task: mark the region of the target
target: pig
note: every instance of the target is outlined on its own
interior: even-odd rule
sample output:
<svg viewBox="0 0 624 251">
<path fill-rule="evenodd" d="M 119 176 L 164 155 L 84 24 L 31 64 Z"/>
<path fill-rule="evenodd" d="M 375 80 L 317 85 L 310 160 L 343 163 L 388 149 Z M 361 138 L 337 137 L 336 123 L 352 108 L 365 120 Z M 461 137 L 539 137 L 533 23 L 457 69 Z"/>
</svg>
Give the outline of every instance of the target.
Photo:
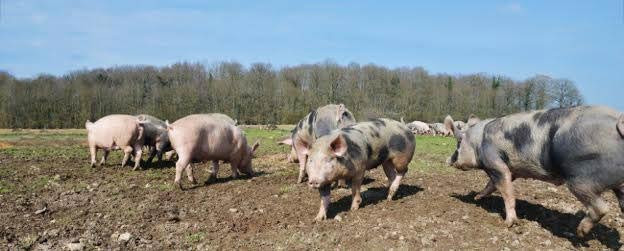
<svg viewBox="0 0 624 251">
<path fill-rule="evenodd" d="M 307 163 L 308 185 L 319 190 L 321 199 L 320 208 L 314 221 L 321 221 L 326 219 L 326 215 L 330 201 L 330 187 L 333 182 L 340 179 L 351 180 L 352 198 L 351 210 L 357 210 L 361 202 L 360 190 L 364 177 L 365 171 L 382 165 L 388 180 L 388 201 L 392 199 L 408 169 L 408 165 L 411 161 L 415 150 L 415 138 L 413 134 L 403 123 L 388 119 L 372 119 L 374 120 L 359 123 L 339 129 L 317 139 L 310 149 L 304 147 L 304 153 L 309 156 Z"/>
<path fill-rule="evenodd" d="M 429 125 L 434 133 L 434 135 L 443 136 L 449 136 L 453 133 L 447 129 L 443 123 L 432 123 L 434 124 L 429 124 Z"/>
<path fill-rule="evenodd" d="M 219 113 L 207 113 L 205 115 L 222 120 L 233 125 L 237 125 L 238 121 L 233 119 L 227 115 Z M 168 145 L 164 145 L 169 147 L 163 147 L 164 150 L 159 151 L 165 154 L 165 158 L 169 160 L 173 160 L 177 155 L 173 149 L 171 148 L 170 143 L 167 138 L 167 141 Z M 162 153 L 158 157 L 160 161 Z M 165 122 L 162 123 L 165 124 Z M 166 124 L 165 127 L 166 129 Z"/>
<path fill-rule="evenodd" d="M 490 179 L 486 187 L 474 197 L 478 200 L 496 190 L 500 192 L 504 200 L 506 216 L 505 223 L 510 228 L 517 220 L 514 191 L 512 181 L 517 178 L 531 178 L 559 185 L 566 184 L 571 193 L 586 207 L 587 213 L 578 226 L 577 235 L 584 238 L 593 227 L 607 212 L 607 206 L 601 196 L 604 191 L 611 190 L 615 193 L 622 211 L 624 212 L 624 149 L 624 114 L 607 107 L 595 106 L 580 106 L 578 107 L 543 110 L 514 114 L 499 118 L 480 121 L 475 117 L 465 131 L 459 131 L 449 115 L 445 120 L 445 124 L 448 129 L 454 131 L 458 142 L 456 150 L 447 162 L 452 166 L 462 170 L 483 169 Z"/>
<path fill-rule="evenodd" d="M 206 114 L 193 114 L 180 119 L 171 124 L 167 122 L 167 128 L 172 147 L 176 151 L 177 155 L 175 183 L 180 189 L 183 189 L 180 181 L 183 169 L 186 169 L 188 180 L 195 185 L 196 183 L 190 163 L 194 161 L 212 161 L 212 172 L 207 182 L 208 183 L 217 178 L 219 164 L 219 160 L 231 163 L 232 177 L 237 179 L 240 172 L 252 177 L 254 174 L 252 167 L 252 159 L 253 155 L 259 146 L 259 141 L 250 147 L 242 130 L 231 123 L 219 118 L 214 117 Z"/>
<path fill-rule="evenodd" d="M 151 163 L 154 157 L 157 156 L 159 161 L 161 161 L 163 153 L 167 152 L 172 150 L 171 145 L 169 140 L 165 122 L 157 118 L 150 115 L 142 114 L 137 116 L 138 120 L 143 122 L 144 128 L 144 146 L 150 146 L 150 152 L 146 163 Z"/>
<path fill-rule="evenodd" d="M 304 182 L 307 159 L 307 152 L 317 138 L 329 134 L 332 130 L 354 124 L 355 123 L 355 119 L 352 113 L 342 104 L 332 104 L 317 108 L 311 112 L 298 122 L 297 126 L 291 131 L 291 137 L 279 143 L 291 145 L 292 149 L 290 150 L 295 152 L 299 163 L 299 173 L 297 182 L 300 183 Z"/>
<path fill-rule="evenodd" d="M 85 126 L 87 130 L 87 135 L 91 161 L 91 167 L 95 167 L 97 150 L 101 148 L 104 152 L 100 164 L 104 165 L 111 150 L 120 149 L 124 151 L 124 155 L 121 166 L 124 167 L 131 154 L 134 153 L 135 158 L 135 162 L 133 170 L 137 170 L 140 166 L 140 162 L 142 153 L 143 142 L 144 122 L 131 115 L 113 114 L 101 118 L 95 122 L 86 121 Z"/>
<path fill-rule="evenodd" d="M 421 121 L 414 121 L 412 122 L 407 124 L 407 127 L 414 133 L 420 135 L 428 135 L 433 134 L 433 132 L 431 128 L 430 128 L 428 124 Z"/>
</svg>

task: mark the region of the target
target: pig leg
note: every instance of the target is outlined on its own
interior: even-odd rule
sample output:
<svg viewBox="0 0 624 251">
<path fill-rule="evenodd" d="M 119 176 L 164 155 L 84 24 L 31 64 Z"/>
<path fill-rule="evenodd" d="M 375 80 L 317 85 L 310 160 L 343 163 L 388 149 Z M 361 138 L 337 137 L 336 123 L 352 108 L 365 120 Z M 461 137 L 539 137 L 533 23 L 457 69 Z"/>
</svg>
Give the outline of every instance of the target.
<svg viewBox="0 0 624 251">
<path fill-rule="evenodd" d="M 581 202 L 587 209 L 585 217 L 581 221 L 577 229 L 577 235 L 582 238 L 586 236 L 590 232 L 593 227 L 595 223 L 599 222 L 606 213 L 608 209 L 607 205 L 601 197 L 599 193 L 597 193 L 592 189 L 587 187 L 586 182 L 579 182 L 581 183 L 585 183 L 585 185 L 579 185 L 571 182 L 568 186 L 570 190 Z"/>
<path fill-rule="evenodd" d="M 330 202 L 330 194 L 331 188 L 328 186 L 324 186 L 326 187 L 319 188 L 319 192 L 321 200 L 320 203 L 320 208 L 318 213 L 314 220 L 317 221 L 321 221 L 326 219 L 327 217 L 327 212 Z"/>
<path fill-rule="evenodd" d="M 497 189 L 501 194 L 504 200 L 506 216 L 505 223 L 507 227 L 511 227 L 517 221 L 517 217 L 515 209 L 515 198 L 513 184 L 513 176 L 508 166 L 500 157 L 497 149 L 486 144 L 487 145 L 483 148 L 484 158 L 485 170 Z"/>
<path fill-rule="evenodd" d="M 90 152 L 91 162 L 90 166 L 93 167 L 95 167 L 97 154 L 97 148 L 94 146 L 90 146 L 89 148 Z"/>
<path fill-rule="evenodd" d="M 474 200 L 479 200 L 486 196 L 490 195 L 492 193 L 496 190 L 496 187 L 492 179 L 490 179 L 487 184 L 485 188 L 477 194 L 474 198 Z"/>
<path fill-rule="evenodd" d="M 149 164 L 151 164 L 153 160 L 153 159 L 156 155 L 157 151 L 155 147 L 150 147 L 149 157 L 148 158 L 146 163 Z"/>
<path fill-rule="evenodd" d="M 124 156 L 122 162 L 122 166 L 123 168 L 126 164 L 129 158 L 131 153 L 133 152 L 133 148 L 130 146 L 128 146 L 123 149 L 124 153 Z"/>
<path fill-rule="evenodd" d="M 363 180 L 363 175 L 357 175 L 362 177 L 359 177 L 352 179 L 351 190 L 352 188 L 352 201 L 351 210 L 353 211 L 358 209 L 360 205 L 362 200 L 360 192 L 362 181 Z"/>
<path fill-rule="evenodd" d="M 103 154 L 100 164 L 100 166 L 103 166 L 106 162 L 107 159 L 110 152 L 110 150 L 108 149 L 103 149 Z"/>
<path fill-rule="evenodd" d="M 407 166 L 411 160 L 411 156 L 408 158 L 397 158 L 386 162 L 382 164 L 384 168 L 384 171 L 386 171 L 386 175 L 391 174 L 387 177 L 390 184 L 389 187 L 387 199 L 389 201 L 391 201 L 398 189 L 403 178 L 407 171 Z"/>
<path fill-rule="evenodd" d="M 390 188 L 392 184 L 396 177 L 396 171 L 393 165 L 389 162 L 384 162 L 386 163 L 382 163 L 383 169 L 385 174 L 386 174 L 388 181 L 387 187 Z"/>
<path fill-rule="evenodd" d="M 187 177 L 190 183 L 194 184 L 198 184 L 197 183 L 194 177 L 192 164 L 190 163 L 186 166 L 185 170 L 186 168 Z"/>
<path fill-rule="evenodd" d="M 142 156 L 142 146 L 135 146 L 134 148 L 135 160 L 134 158 L 135 163 L 134 166 L 133 171 L 141 168 L 140 165 L 141 160 Z"/>
<path fill-rule="evenodd" d="M 237 179 L 239 175 L 238 168 L 237 168 L 239 165 L 239 161 L 235 160 L 233 161 L 231 161 L 230 164 L 231 168 L 232 176 L 233 179 Z"/>
<path fill-rule="evenodd" d="M 298 153 L 297 156 L 299 160 L 299 170 L 298 181 L 296 182 L 300 183 L 304 182 L 304 178 L 306 173 L 306 171 L 307 155 Z"/>
<path fill-rule="evenodd" d="M 214 160 L 213 162 L 212 160 L 212 168 L 211 173 L 208 179 L 205 183 L 207 184 L 212 182 L 216 180 L 218 175 L 219 169 L 219 162 L 218 160 Z"/>
<path fill-rule="evenodd" d="M 161 162 L 162 161 L 163 153 L 162 151 L 157 151 L 157 154 L 158 162 Z"/>
<path fill-rule="evenodd" d="M 494 170 L 497 174 L 491 176 L 496 179 L 493 181 L 496 188 L 501 194 L 503 198 L 505 206 L 506 218 L 505 223 L 507 227 L 511 227 L 517 219 L 515 208 L 515 198 L 511 174 L 509 170 L 506 165 L 502 164 L 499 170 Z"/>
<path fill-rule="evenodd" d="M 389 201 L 392 200 L 400 185 L 401 181 L 405 174 L 405 172 L 401 173 L 402 172 L 398 172 L 396 176 L 389 189 L 387 200 Z"/>
<path fill-rule="evenodd" d="M 186 156 L 178 155 L 179 157 L 177 162 L 176 163 L 176 173 L 174 182 L 182 191 L 183 189 L 180 181 L 181 179 L 182 171 L 188 166 L 190 162 L 190 158 Z"/>
<path fill-rule="evenodd" d="M 624 213 L 624 185 L 621 185 L 616 188 L 613 189 L 613 191 L 617 197 L 619 206 L 622 212 Z"/>
</svg>

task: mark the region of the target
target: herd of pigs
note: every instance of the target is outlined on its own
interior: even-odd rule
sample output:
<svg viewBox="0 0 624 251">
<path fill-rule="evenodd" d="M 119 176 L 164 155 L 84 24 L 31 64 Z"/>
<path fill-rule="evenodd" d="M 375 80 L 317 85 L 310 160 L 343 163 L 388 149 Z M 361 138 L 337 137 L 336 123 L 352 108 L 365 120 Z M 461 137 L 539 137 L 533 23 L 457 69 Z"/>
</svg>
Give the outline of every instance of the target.
<svg viewBox="0 0 624 251">
<path fill-rule="evenodd" d="M 362 200 L 360 190 L 366 171 L 381 165 L 388 180 L 388 201 L 392 199 L 406 173 L 415 151 L 415 134 L 453 135 L 457 140 L 457 148 L 447 160 L 448 164 L 461 170 L 481 169 L 491 178 L 483 190 L 476 195 L 477 200 L 498 190 L 504 201 L 506 215 L 505 224 L 511 227 L 517 220 L 513 182 L 517 178 L 532 178 L 559 185 L 566 184 L 570 191 L 586 207 L 586 214 L 577 227 L 579 237 L 585 237 L 608 210 L 600 194 L 608 190 L 614 191 L 620 207 L 624 212 L 624 114 L 606 107 L 584 106 L 525 112 L 497 118 L 481 120 L 472 114 L 466 123 L 455 121 L 448 115 L 442 123 L 432 124 L 416 121 L 407 124 L 395 120 L 380 118 L 356 123 L 354 115 L 342 104 L 319 107 L 301 119 L 292 131 L 290 137 L 279 143 L 291 145 L 290 162 L 298 162 L 299 168 L 298 183 L 306 179 L 309 186 L 319 190 L 321 201 L 316 221 L 326 220 L 332 187 L 350 184 L 352 192 L 351 210 L 357 210 Z M 249 145 L 245 136 L 235 120 L 224 114 L 213 113 L 188 115 L 172 123 L 147 115 L 109 115 L 94 122 L 86 121 L 91 159 L 91 165 L 95 167 L 97 149 L 103 150 L 102 165 L 111 150 L 120 149 L 124 152 L 122 167 L 134 154 L 134 169 L 138 168 L 144 147 L 150 150 L 148 164 L 157 155 L 160 160 L 165 152 L 177 154 L 175 184 L 182 189 L 181 178 L 183 170 L 191 183 L 196 183 L 191 162 L 212 161 L 212 170 L 208 183 L 216 178 L 220 161 L 230 164 L 234 179 L 241 173 L 253 177 L 252 158 L 260 143 Z"/>
</svg>

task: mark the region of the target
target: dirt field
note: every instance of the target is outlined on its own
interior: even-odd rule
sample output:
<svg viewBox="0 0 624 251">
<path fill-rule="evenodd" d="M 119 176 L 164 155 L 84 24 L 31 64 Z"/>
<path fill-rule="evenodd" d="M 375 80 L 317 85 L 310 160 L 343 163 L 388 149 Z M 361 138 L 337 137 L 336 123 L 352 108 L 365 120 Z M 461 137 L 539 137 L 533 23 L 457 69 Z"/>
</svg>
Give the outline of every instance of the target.
<svg viewBox="0 0 624 251">
<path fill-rule="evenodd" d="M 317 250 L 391 250 L 434 249 L 438 250 L 495 249 L 565 250 L 574 249 L 602 250 L 621 248 L 620 232 L 624 231 L 624 221 L 612 194 L 606 195 L 611 210 L 585 241 L 575 237 L 576 226 L 583 216 L 580 203 L 574 199 L 567 189 L 536 181 L 519 180 L 514 183 L 517 193 L 517 208 L 520 224 L 508 229 L 503 224 L 503 201 L 498 193 L 477 202 L 472 199 L 476 192 L 483 188 L 487 181 L 484 173 L 479 171 L 459 172 L 445 166 L 444 161 L 455 145 L 454 138 L 417 137 L 417 153 L 395 201 L 385 201 L 385 177 L 381 169 L 372 170 L 363 191 L 363 207 L 350 213 L 350 189 L 333 190 L 328 221 L 318 223 L 312 221 L 318 210 L 318 192 L 302 184 L 296 184 L 297 165 L 285 163 L 287 148 L 275 145 L 276 141 L 288 132 L 284 129 L 266 131 L 259 128 L 249 128 L 245 131 L 251 140 L 260 139 L 262 146 L 253 166 L 259 175 L 251 179 L 231 180 L 229 166 L 224 163 L 216 183 L 193 187 L 184 180 L 184 186 L 191 189 L 182 192 L 173 186 L 174 162 L 166 161 L 138 171 L 118 167 L 122 155 L 118 152 L 112 154 L 109 163 L 104 167 L 89 168 L 85 132 L 81 130 L 45 131 L 32 130 L 16 132 L 0 129 L 0 246 L 16 249 L 52 250 L 67 249 L 128 249 L 151 250 L 166 249 Z M 208 164 L 196 164 L 195 169 L 196 177 L 203 182 L 208 176 Z"/>
</svg>

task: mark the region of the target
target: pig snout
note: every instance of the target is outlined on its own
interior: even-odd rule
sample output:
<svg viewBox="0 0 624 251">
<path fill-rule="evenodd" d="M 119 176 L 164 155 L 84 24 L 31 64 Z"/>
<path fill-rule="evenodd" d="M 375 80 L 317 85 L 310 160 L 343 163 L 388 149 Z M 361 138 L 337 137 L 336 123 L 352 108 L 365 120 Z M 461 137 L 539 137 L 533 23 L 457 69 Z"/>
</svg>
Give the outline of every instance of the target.
<svg viewBox="0 0 624 251">
<path fill-rule="evenodd" d="M 319 188 L 320 186 L 320 182 L 315 180 L 310 180 L 309 179 L 308 184 L 311 188 Z"/>
<path fill-rule="evenodd" d="M 328 182 L 320 179 L 309 178 L 308 183 L 308 185 L 312 188 L 313 188 L 317 189 L 325 186 L 329 183 Z"/>
</svg>

